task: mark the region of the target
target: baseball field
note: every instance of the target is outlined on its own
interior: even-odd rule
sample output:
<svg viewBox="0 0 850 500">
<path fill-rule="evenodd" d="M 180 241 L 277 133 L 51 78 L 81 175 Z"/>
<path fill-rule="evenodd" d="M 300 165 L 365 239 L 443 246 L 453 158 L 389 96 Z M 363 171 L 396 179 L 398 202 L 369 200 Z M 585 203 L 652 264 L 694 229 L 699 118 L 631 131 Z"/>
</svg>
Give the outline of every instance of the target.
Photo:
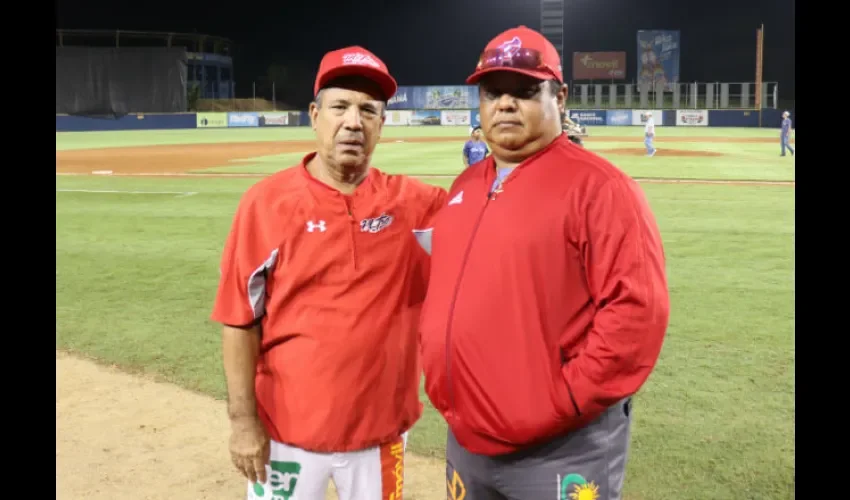
<svg viewBox="0 0 850 500">
<path fill-rule="evenodd" d="M 313 146 L 310 128 L 56 133 L 57 497 L 64 500 L 133 499 L 235 499 L 244 497 L 245 484 L 230 464 L 218 326 L 209 320 L 222 245 L 241 193 L 264 175 L 295 164 Z M 667 255 L 672 310 L 667 339 L 657 368 L 635 400 L 632 451 L 626 479 L 626 500 L 750 499 L 779 500 L 794 498 L 794 315 L 795 157 L 780 157 L 779 130 L 658 126 L 657 156 L 644 157 L 641 127 L 590 127 L 587 145 L 641 181 L 660 224 Z M 462 167 L 461 151 L 467 127 L 387 127 L 372 161 L 376 167 L 448 187 Z M 422 394 L 427 411 L 411 433 L 405 475 L 407 500 L 446 499 L 443 453 L 446 426 Z"/>
</svg>

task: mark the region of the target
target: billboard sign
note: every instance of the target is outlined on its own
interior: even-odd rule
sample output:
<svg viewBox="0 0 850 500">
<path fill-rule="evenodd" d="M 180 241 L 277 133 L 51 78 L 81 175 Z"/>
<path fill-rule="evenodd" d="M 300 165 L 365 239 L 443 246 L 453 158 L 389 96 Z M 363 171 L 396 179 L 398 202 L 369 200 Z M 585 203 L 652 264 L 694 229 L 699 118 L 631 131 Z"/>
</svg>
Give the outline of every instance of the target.
<svg viewBox="0 0 850 500">
<path fill-rule="evenodd" d="M 289 123 L 289 112 L 261 112 L 259 116 L 259 126 L 263 127 L 268 126 L 287 126 Z"/>
<path fill-rule="evenodd" d="M 580 125 L 606 125 L 607 119 L 607 110 L 570 110 L 568 113 L 568 117 L 574 122 Z"/>
<path fill-rule="evenodd" d="M 637 35 L 638 48 L 637 67 L 637 81 L 640 86 L 647 85 L 654 89 L 663 84 L 665 91 L 672 91 L 673 84 L 679 82 L 680 46 L 680 32 L 676 30 L 638 30 Z"/>
<path fill-rule="evenodd" d="M 631 110 L 607 110 L 606 119 L 606 126 L 632 126 L 632 114 Z"/>
<path fill-rule="evenodd" d="M 708 117 L 709 115 L 707 110 L 676 110 L 676 126 L 708 126 Z"/>
<path fill-rule="evenodd" d="M 573 80 L 618 80 L 625 79 L 626 75 L 626 52 L 573 52 Z"/>
<path fill-rule="evenodd" d="M 200 112 L 196 114 L 196 124 L 197 128 L 216 128 L 220 127 L 224 128 L 227 127 L 227 112 Z"/>
<path fill-rule="evenodd" d="M 413 109 L 413 91 L 414 87 L 409 87 L 399 86 L 395 95 L 388 100 L 387 108 L 391 110 L 400 109 Z"/>
<path fill-rule="evenodd" d="M 228 127 L 259 127 L 259 114 L 255 112 L 230 112 L 228 115 Z"/>
<path fill-rule="evenodd" d="M 412 112 L 409 124 L 413 126 L 418 126 L 422 125 L 426 126 L 439 125 L 441 124 L 441 112 L 438 110 L 417 110 Z"/>
<path fill-rule="evenodd" d="M 663 114 L 662 110 L 632 110 L 632 125 L 639 126 L 646 126 L 647 117 L 644 115 L 648 112 L 651 112 L 655 126 L 663 126 Z"/>
<path fill-rule="evenodd" d="M 471 112 L 468 110 L 450 110 L 448 111 L 441 111 L 441 125 L 450 126 L 465 125 L 469 126 L 471 122 Z"/>
</svg>

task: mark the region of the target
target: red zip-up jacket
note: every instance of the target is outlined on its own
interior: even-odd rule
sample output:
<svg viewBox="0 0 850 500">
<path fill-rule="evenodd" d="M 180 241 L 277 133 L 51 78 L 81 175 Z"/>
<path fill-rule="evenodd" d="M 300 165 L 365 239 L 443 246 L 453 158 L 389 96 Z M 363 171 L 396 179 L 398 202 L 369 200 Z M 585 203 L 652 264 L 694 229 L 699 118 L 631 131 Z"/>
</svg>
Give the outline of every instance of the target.
<svg viewBox="0 0 850 500">
<path fill-rule="evenodd" d="M 553 143 L 515 168 L 505 180 L 499 193 L 489 196 L 496 172 L 492 156 L 464 171 L 454 182 L 445 205 L 434 221 L 430 283 L 420 320 L 421 347 L 427 394 L 435 408 L 443 415 L 459 444 L 474 454 L 501 455 L 563 435 L 586 425 L 614 403 L 637 392 L 648 377 L 659 355 L 668 322 L 669 302 L 662 241 L 652 212 L 638 184 L 608 161 L 560 136 Z"/>
</svg>

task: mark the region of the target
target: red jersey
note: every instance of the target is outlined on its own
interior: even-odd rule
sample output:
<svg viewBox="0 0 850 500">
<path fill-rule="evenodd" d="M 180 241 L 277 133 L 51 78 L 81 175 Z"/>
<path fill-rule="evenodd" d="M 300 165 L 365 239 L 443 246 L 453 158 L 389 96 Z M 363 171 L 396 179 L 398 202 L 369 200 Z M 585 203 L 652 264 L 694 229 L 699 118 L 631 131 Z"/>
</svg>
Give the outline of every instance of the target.
<svg viewBox="0 0 850 500">
<path fill-rule="evenodd" d="M 431 276 L 420 328 L 427 395 L 447 421 L 458 442 L 471 452 L 486 455 L 503 454 L 568 433 L 589 423 L 612 404 L 635 393 L 648 377 L 658 357 L 668 321 L 669 302 L 662 242 L 654 218 L 638 184 L 604 159 L 571 142 L 565 134 L 511 171 L 496 196 L 489 196 L 496 172 L 492 156 L 464 171 L 451 187 L 448 204 L 435 219 L 432 240 Z"/>
<path fill-rule="evenodd" d="M 363 449 L 390 441 L 409 429 L 421 415 L 422 406 L 418 398 L 420 375 L 416 328 L 427 285 L 429 258 L 412 231 L 429 227 L 433 215 L 445 204 L 445 190 L 408 177 L 389 175 L 373 168 L 350 197 L 312 178 L 305 166 L 316 153 L 309 154 L 297 166 L 277 173 L 252 186 L 241 198 L 221 259 L 221 276 L 211 319 L 227 325 L 242 326 L 261 321 L 262 337 L 256 376 L 256 394 L 259 414 L 273 440 L 315 452 L 341 452 Z"/>
</svg>

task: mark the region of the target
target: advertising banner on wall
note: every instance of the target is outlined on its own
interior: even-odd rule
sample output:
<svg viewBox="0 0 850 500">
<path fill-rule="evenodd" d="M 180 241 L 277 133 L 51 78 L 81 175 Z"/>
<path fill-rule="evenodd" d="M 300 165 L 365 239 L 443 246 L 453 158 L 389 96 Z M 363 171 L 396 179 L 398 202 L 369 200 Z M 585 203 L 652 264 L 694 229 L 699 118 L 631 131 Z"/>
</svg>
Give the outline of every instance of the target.
<svg viewBox="0 0 850 500">
<path fill-rule="evenodd" d="M 228 120 L 228 127 L 259 127 L 259 114 L 255 112 L 230 112 L 227 114 Z"/>
<path fill-rule="evenodd" d="M 287 126 L 289 123 L 289 112 L 261 112 L 259 116 L 259 126 L 263 127 L 268 126 Z"/>
<path fill-rule="evenodd" d="M 570 110 L 567 115 L 572 121 L 584 126 L 595 125 L 606 125 L 607 119 L 606 120 L 607 110 Z"/>
<path fill-rule="evenodd" d="M 441 111 L 441 125 L 448 126 L 453 126 L 462 125 L 469 126 L 471 121 L 471 113 L 467 110 L 448 111 Z"/>
<path fill-rule="evenodd" d="M 202 112 L 196 114 L 196 124 L 197 128 L 225 128 L 228 126 L 227 121 L 227 112 Z"/>
<path fill-rule="evenodd" d="M 573 52 L 573 80 L 620 80 L 625 78 L 626 74 L 626 52 Z"/>
<path fill-rule="evenodd" d="M 399 86 L 395 95 L 387 101 L 387 108 L 391 110 L 400 109 L 410 109 L 414 108 L 413 97 L 413 91 L 414 87 L 406 86 Z"/>
<path fill-rule="evenodd" d="M 606 119 L 606 126 L 632 126 L 632 114 L 631 110 L 607 110 Z"/>
<path fill-rule="evenodd" d="M 469 109 L 478 107 L 478 86 L 459 85 L 457 86 L 429 86 L 399 87 L 396 94 L 388 102 L 388 109 Z"/>
<path fill-rule="evenodd" d="M 676 126 L 709 126 L 709 114 L 707 110 L 676 110 Z"/>
<path fill-rule="evenodd" d="M 478 109 L 474 109 L 476 110 L 471 110 L 470 115 L 471 113 L 471 121 L 470 123 L 471 127 L 479 127 L 480 125 L 480 113 Z"/>
<path fill-rule="evenodd" d="M 676 30 L 638 30 L 637 35 L 638 50 L 637 65 L 637 85 L 648 85 L 652 88 L 657 88 L 658 85 L 663 85 L 666 91 L 672 91 L 673 84 L 679 81 L 680 47 L 680 32 Z"/>
<path fill-rule="evenodd" d="M 409 125 L 412 117 L 412 112 L 405 110 L 391 110 L 386 113 L 386 118 L 385 125 L 390 126 L 405 126 Z"/>
<path fill-rule="evenodd" d="M 632 125 L 645 126 L 646 122 L 646 118 L 645 113 L 648 111 L 652 113 L 652 117 L 654 121 L 655 126 L 663 126 L 663 112 L 660 110 L 647 110 L 632 110 Z"/>
<path fill-rule="evenodd" d="M 416 110 L 411 113 L 409 124 L 413 126 L 424 125 L 441 125 L 441 112 L 438 110 Z"/>
</svg>

